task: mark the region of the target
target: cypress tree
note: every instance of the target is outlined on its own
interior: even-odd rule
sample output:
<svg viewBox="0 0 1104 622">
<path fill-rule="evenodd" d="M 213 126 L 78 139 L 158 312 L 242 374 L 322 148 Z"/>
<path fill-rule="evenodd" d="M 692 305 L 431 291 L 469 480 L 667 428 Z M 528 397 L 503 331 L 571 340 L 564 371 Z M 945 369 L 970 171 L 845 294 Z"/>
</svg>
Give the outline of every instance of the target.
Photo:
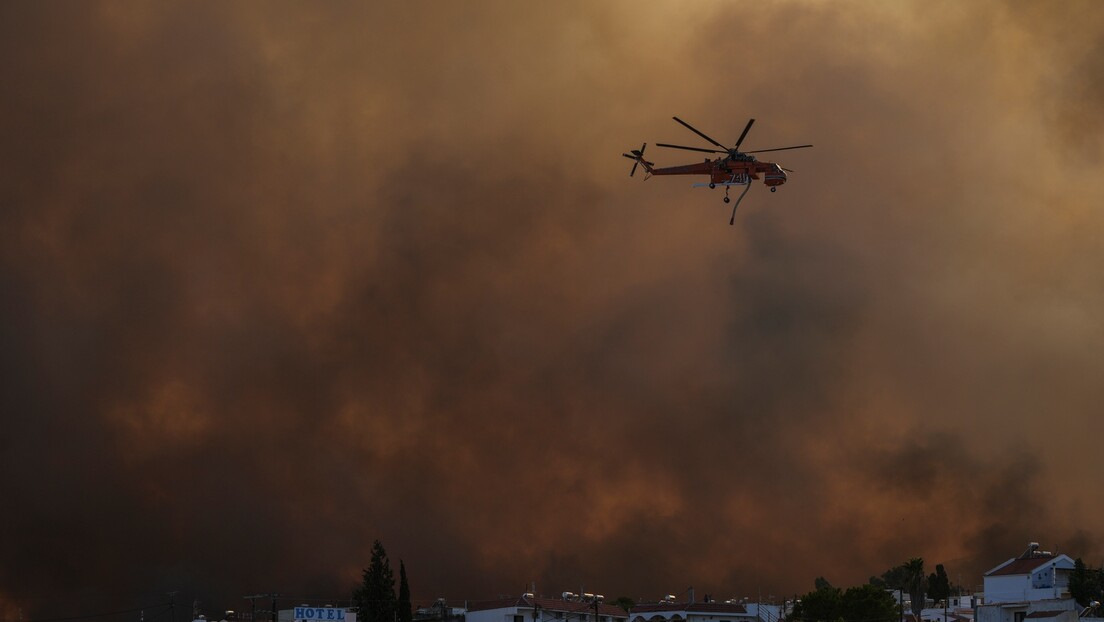
<svg viewBox="0 0 1104 622">
<path fill-rule="evenodd" d="M 396 622 L 397 607 L 394 578 L 385 549 L 379 540 L 374 540 L 369 568 L 363 570 L 363 583 L 353 592 L 353 601 L 358 609 L 358 622 Z"/>
<path fill-rule="evenodd" d="M 397 622 L 412 622 L 412 607 L 410 599 L 410 591 L 404 564 L 400 558 L 400 583 L 398 595 L 398 601 Z"/>
<path fill-rule="evenodd" d="M 928 596 L 936 603 L 949 597 L 951 593 L 951 588 L 948 576 L 943 565 L 939 563 L 936 567 L 936 572 L 928 576 Z"/>
</svg>

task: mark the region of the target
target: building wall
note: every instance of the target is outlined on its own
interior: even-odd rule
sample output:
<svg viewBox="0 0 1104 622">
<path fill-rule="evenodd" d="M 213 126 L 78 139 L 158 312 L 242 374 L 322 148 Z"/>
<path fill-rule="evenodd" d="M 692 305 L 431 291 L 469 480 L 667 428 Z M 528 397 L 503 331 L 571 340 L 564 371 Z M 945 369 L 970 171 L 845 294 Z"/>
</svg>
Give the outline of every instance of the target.
<svg viewBox="0 0 1104 622">
<path fill-rule="evenodd" d="M 514 615 L 518 614 L 517 608 L 505 609 L 493 609 L 478 611 L 467 611 L 465 618 L 465 622 L 514 622 Z M 528 622 L 529 620 L 523 617 Z"/>
<path fill-rule="evenodd" d="M 781 606 L 768 604 L 754 603 L 747 603 L 745 606 L 750 614 L 762 622 L 778 622 L 782 616 L 782 611 Z"/>
<path fill-rule="evenodd" d="M 996 605 L 982 605 L 977 610 L 975 622 L 1013 622 L 1011 611 Z"/>
<path fill-rule="evenodd" d="M 1078 622 L 1077 604 L 1073 599 L 1065 598 L 1014 603 L 988 604 L 978 607 L 977 612 L 976 622 L 1032 622 L 1033 618 L 1025 620 L 1026 615 L 1039 611 L 1064 611 L 1059 617 L 1035 619 L 1039 622 Z"/>
<path fill-rule="evenodd" d="M 986 604 L 1046 600 L 1062 598 L 1068 595 L 1068 575 L 1060 573 L 1056 580 L 1038 581 L 1035 576 L 1021 575 L 985 577 L 984 582 L 984 599 Z M 1039 584 L 1045 587 L 1032 587 Z"/>
<path fill-rule="evenodd" d="M 985 604 L 1008 602 L 1019 602 L 1029 600 L 1028 593 L 1031 589 L 1028 575 L 1009 575 L 1003 576 L 984 577 L 984 594 Z"/>
<path fill-rule="evenodd" d="M 1026 575 L 1003 577 L 985 577 L 985 594 L 984 598 L 986 604 L 1046 600 L 1060 598 L 1068 595 L 1068 579 L 1042 583 L 1047 587 L 1032 587 L 1032 578 Z"/>
<path fill-rule="evenodd" d="M 663 611 L 632 613 L 629 619 L 633 622 L 779 622 L 782 615 L 781 607 L 777 605 L 746 603 L 742 605 L 746 611 L 741 613 L 733 612 L 689 612 L 682 610 Z"/>
</svg>

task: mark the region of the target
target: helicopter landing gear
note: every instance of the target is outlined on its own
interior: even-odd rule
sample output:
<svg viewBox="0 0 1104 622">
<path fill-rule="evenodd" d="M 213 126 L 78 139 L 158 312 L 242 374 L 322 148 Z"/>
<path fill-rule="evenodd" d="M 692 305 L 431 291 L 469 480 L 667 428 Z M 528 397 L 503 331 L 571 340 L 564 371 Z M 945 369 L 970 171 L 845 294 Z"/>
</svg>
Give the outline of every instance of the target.
<svg viewBox="0 0 1104 622">
<path fill-rule="evenodd" d="M 724 203 L 729 203 L 731 198 L 726 195 L 723 199 Z"/>
<path fill-rule="evenodd" d="M 712 182 L 710 182 L 708 186 L 710 189 L 714 189 L 716 186 L 716 184 Z"/>
<path fill-rule="evenodd" d="M 776 192 L 777 188 L 772 186 L 770 189 L 771 193 Z"/>
</svg>

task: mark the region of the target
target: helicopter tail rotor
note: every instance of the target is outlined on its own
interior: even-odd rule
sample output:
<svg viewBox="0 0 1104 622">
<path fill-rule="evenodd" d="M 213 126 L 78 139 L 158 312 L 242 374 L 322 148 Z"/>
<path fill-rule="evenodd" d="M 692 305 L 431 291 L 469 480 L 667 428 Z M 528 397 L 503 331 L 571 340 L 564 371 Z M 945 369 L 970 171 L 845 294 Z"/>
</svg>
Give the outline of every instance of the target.
<svg viewBox="0 0 1104 622">
<path fill-rule="evenodd" d="M 650 173 L 654 164 L 654 163 L 643 159 L 643 154 L 647 144 L 645 142 L 639 150 L 631 150 L 631 155 L 628 153 L 623 153 L 622 156 L 634 160 L 633 166 L 630 172 L 630 178 L 634 175 L 638 165 L 643 164 L 646 172 Z"/>
</svg>

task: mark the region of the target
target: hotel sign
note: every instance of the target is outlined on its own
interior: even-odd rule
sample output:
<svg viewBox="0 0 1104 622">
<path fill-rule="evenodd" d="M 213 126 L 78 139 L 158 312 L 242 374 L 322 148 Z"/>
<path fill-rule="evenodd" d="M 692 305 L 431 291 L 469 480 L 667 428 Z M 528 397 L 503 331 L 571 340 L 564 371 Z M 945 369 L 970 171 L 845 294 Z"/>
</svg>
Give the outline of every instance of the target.
<svg viewBox="0 0 1104 622">
<path fill-rule="evenodd" d="M 346 613 L 346 608 L 320 607 L 294 607 L 294 620 L 298 621 L 347 622 Z M 349 622 L 355 620 L 355 616 L 350 613 Z"/>
</svg>

